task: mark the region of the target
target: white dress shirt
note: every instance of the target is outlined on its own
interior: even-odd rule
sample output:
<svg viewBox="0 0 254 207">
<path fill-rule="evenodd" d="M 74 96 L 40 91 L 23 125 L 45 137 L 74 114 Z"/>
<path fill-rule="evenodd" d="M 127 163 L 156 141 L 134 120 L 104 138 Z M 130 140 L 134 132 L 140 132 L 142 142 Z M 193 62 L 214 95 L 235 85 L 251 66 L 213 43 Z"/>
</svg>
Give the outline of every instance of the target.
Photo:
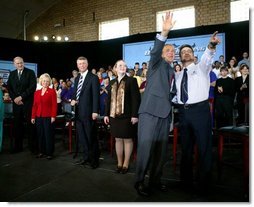
<svg viewBox="0 0 254 207">
<path fill-rule="evenodd" d="M 83 84 L 85 79 L 88 72 L 88 68 L 85 72 L 79 74 L 82 76 L 83 80 L 82 86 Z"/>
<path fill-rule="evenodd" d="M 196 64 L 192 63 L 187 67 L 188 71 L 187 70 L 188 80 L 188 99 L 186 103 L 187 104 L 192 104 L 196 103 L 201 102 L 208 99 L 209 92 L 210 86 L 210 77 L 209 73 L 212 68 L 213 58 L 215 54 L 215 51 L 209 50 L 207 47 L 205 51 L 203 54 L 199 63 L 195 65 Z M 181 83 L 183 75 L 184 70 L 185 66 L 181 71 L 182 72 L 175 73 L 175 77 L 177 93 L 173 100 L 176 104 L 183 104 L 180 99 L 181 95 Z"/>
</svg>

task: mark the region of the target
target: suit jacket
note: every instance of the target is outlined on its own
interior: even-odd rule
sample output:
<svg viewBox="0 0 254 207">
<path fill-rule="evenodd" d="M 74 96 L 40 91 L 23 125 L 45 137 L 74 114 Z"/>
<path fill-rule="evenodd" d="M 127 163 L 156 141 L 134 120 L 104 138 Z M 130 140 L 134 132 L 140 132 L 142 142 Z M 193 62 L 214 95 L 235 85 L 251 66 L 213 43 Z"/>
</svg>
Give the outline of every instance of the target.
<svg viewBox="0 0 254 207">
<path fill-rule="evenodd" d="M 48 88 L 46 92 L 45 92 L 43 96 L 41 96 L 42 89 L 38 90 L 34 93 L 34 98 L 32 110 L 32 118 L 41 117 L 53 117 L 55 118 L 57 114 L 57 102 L 55 89 Z"/>
<path fill-rule="evenodd" d="M 81 91 L 77 108 L 77 112 L 76 116 L 81 120 L 90 120 L 92 117 L 92 113 L 99 113 L 99 105 L 100 89 L 100 85 L 99 80 L 97 76 L 88 71 L 88 72 L 83 83 Z M 74 92 L 72 98 L 72 100 L 76 100 L 76 95 L 78 83 L 80 77 L 80 73 L 75 79 L 74 88 Z"/>
<path fill-rule="evenodd" d="M 235 83 L 237 95 L 237 100 L 243 100 L 245 98 L 249 98 L 249 75 L 248 75 L 243 83 L 243 79 L 242 76 L 238 77 L 235 79 Z M 245 88 L 242 90 L 240 90 L 241 86 L 245 83 L 247 86 L 247 88 Z"/>
<path fill-rule="evenodd" d="M 31 69 L 24 68 L 21 76 L 20 81 L 18 77 L 18 72 L 17 70 L 11 71 L 8 79 L 7 84 L 8 90 L 11 98 L 13 101 L 16 97 L 21 96 L 24 104 L 24 107 L 27 107 L 31 109 L 33 102 L 33 96 L 36 89 L 36 83 L 37 85 L 36 77 L 34 71 L 30 70 Z M 16 105 L 15 103 L 14 106 Z"/>
<path fill-rule="evenodd" d="M 139 113 L 148 113 L 155 116 L 162 118 L 168 117 L 171 110 L 171 101 L 173 96 L 173 92 L 172 87 L 174 79 L 174 71 L 171 65 L 164 60 L 161 56 L 162 52 L 165 42 L 160 40 L 156 38 L 155 42 L 154 47 L 151 52 L 151 58 L 149 62 L 149 68 L 147 73 L 146 86 L 141 102 L 140 108 L 139 109 Z"/>
<path fill-rule="evenodd" d="M 116 117 L 121 118 L 138 117 L 138 110 L 140 103 L 140 94 L 136 78 L 130 77 L 129 78 L 126 74 L 121 81 L 125 81 L 124 101 L 124 113 L 121 115 Z M 110 115 L 111 95 L 111 87 L 117 80 L 117 78 L 116 78 L 110 82 L 110 90 L 108 91 L 108 95 L 106 105 L 105 115 L 108 116 Z"/>
</svg>

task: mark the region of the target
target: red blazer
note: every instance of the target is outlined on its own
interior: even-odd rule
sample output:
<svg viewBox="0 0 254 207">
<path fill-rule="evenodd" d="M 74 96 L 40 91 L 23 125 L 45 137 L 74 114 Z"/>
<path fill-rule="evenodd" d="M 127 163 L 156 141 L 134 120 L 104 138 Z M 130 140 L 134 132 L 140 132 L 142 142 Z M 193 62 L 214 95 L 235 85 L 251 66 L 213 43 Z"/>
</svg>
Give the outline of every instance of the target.
<svg viewBox="0 0 254 207">
<path fill-rule="evenodd" d="M 54 89 L 48 88 L 46 92 L 45 92 L 43 96 L 41 95 L 42 91 L 42 89 L 38 90 L 34 92 L 34 98 L 32 110 L 32 119 L 34 119 L 37 117 L 53 117 L 55 118 L 57 114 L 57 100 L 56 93 Z"/>
</svg>

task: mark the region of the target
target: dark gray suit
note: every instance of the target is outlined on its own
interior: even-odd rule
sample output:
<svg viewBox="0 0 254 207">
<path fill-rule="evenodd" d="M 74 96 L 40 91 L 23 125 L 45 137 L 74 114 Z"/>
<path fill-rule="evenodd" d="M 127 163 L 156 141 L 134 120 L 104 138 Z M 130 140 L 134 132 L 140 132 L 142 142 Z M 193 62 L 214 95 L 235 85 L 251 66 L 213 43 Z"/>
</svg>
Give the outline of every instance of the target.
<svg viewBox="0 0 254 207">
<path fill-rule="evenodd" d="M 171 100 L 173 96 L 171 87 L 174 76 L 174 71 L 170 64 L 165 61 L 161 56 L 165 42 L 156 38 L 153 50 L 151 52 L 151 58 L 149 63 L 149 67 L 147 75 L 147 83 L 144 94 L 142 98 L 139 110 L 138 139 L 138 152 L 137 157 L 136 178 L 136 182 L 143 182 L 149 164 L 150 162 L 150 178 L 149 180 L 150 184 L 159 184 L 162 173 L 162 168 L 165 160 L 171 117 Z"/>
<path fill-rule="evenodd" d="M 34 125 L 31 124 L 31 116 L 33 100 L 33 96 L 36 89 L 36 77 L 34 71 L 27 68 L 24 68 L 21 76 L 19 81 L 18 74 L 18 70 L 11 71 L 7 83 L 8 91 L 12 100 L 21 95 L 22 99 L 23 105 L 18 105 L 13 102 L 14 127 L 14 145 L 11 150 L 14 152 L 18 152 L 23 150 L 23 141 L 25 132 L 24 123 L 24 118 L 27 124 L 27 130 L 28 142 L 29 148 L 31 152 L 36 153 L 37 149 L 37 145 L 36 140 L 34 133 Z"/>
</svg>

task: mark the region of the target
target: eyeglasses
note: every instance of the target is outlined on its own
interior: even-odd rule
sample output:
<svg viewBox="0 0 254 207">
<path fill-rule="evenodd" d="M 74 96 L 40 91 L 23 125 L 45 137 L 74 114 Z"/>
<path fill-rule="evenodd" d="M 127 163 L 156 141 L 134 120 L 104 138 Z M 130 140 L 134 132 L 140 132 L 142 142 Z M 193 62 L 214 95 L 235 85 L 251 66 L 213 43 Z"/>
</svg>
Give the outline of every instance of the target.
<svg viewBox="0 0 254 207">
<path fill-rule="evenodd" d="M 184 54 L 189 53 L 187 54 L 193 53 L 192 50 L 183 50 L 182 49 L 181 54 Z"/>
</svg>

